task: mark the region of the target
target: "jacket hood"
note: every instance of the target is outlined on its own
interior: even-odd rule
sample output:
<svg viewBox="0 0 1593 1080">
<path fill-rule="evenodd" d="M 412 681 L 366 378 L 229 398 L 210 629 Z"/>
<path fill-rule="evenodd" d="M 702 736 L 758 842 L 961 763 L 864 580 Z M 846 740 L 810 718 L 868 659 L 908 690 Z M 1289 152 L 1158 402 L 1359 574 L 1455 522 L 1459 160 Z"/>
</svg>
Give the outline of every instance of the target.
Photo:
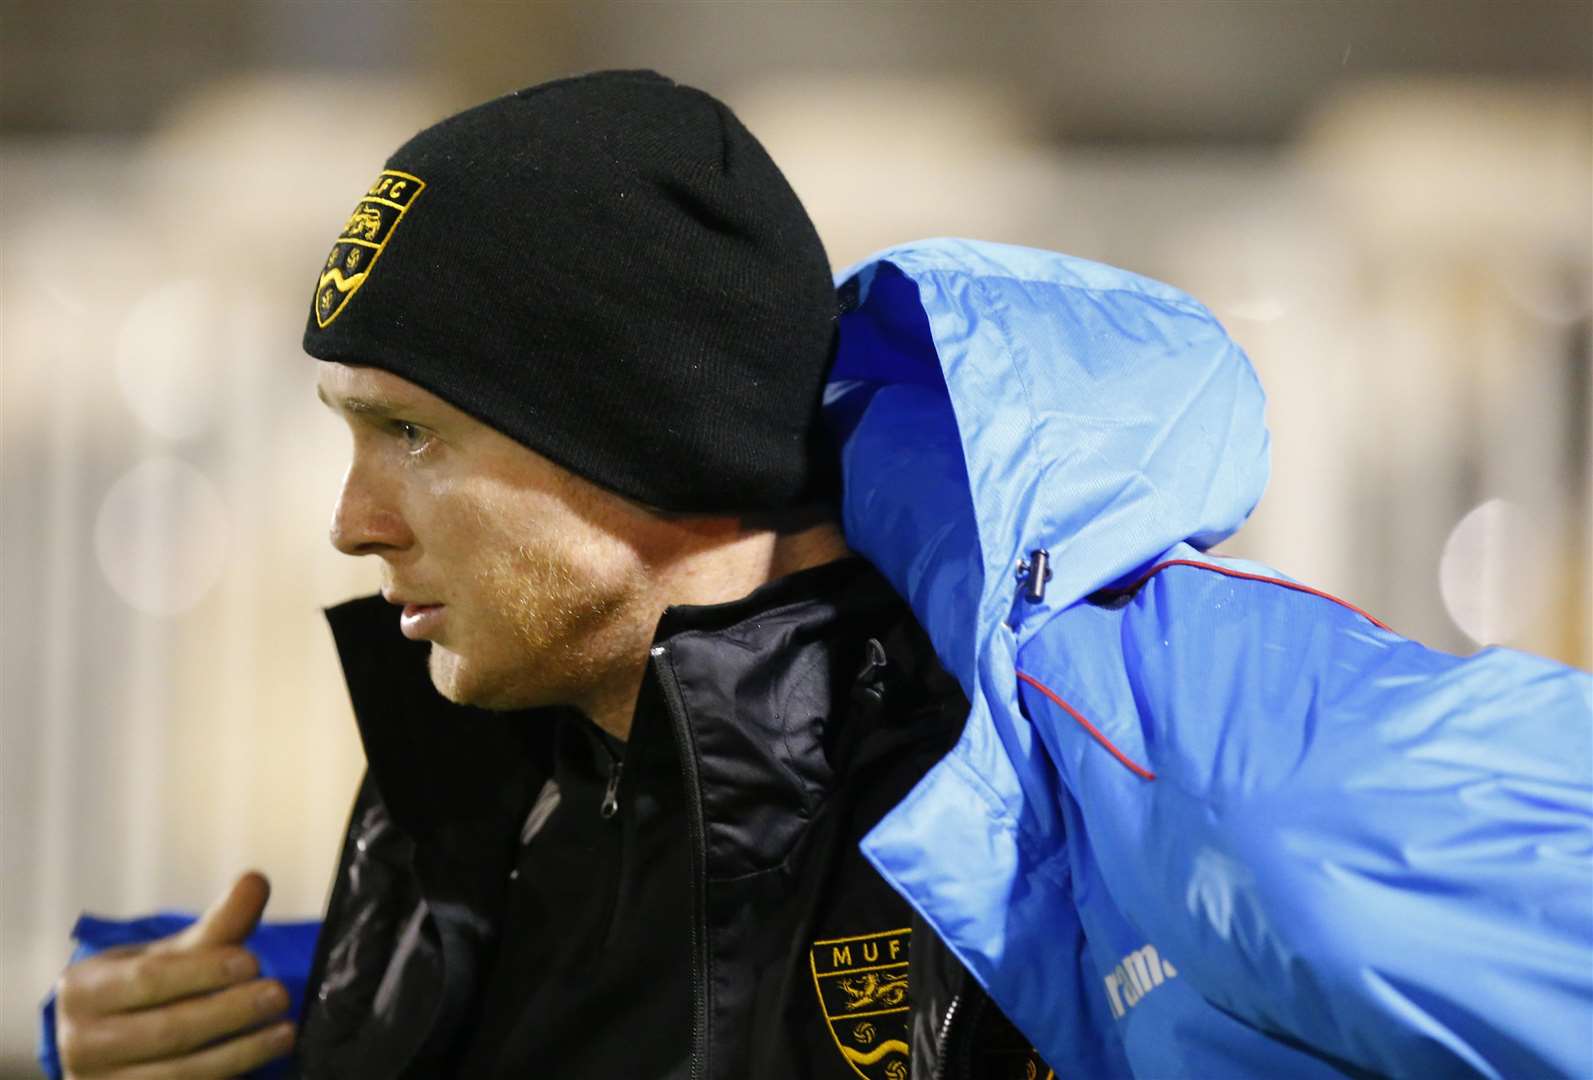
<svg viewBox="0 0 1593 1080">
<path fill-rule="evenodd" d="M 1174 288 L 1111 267 L 1041 251 L 961 240 L 931 240 L 888 250 L 841 275 L 842 309 L 836 365 L 826 392 L 826 417 L 840 443 L 843 520 L 849 546 L 878 566 L 909 604 L 968 699 L 968 716 L 957 744 L 863 840 L 862 853 L 904 894 L 1016 1018 L 1048 1000 L 1043 971 L 1002 957 L 1043 955 L 1056 944 L 1003 929 L 1054 925 L 1050 877 L 1062 871 L 1024 854 L 1063 845 L 1062 800 L 1043 740 L 1018 701 L 1018 653 L 1044 627 L 1104 587 L 1129 577 L 1178 543 L 1206 548 L 1238 529 L 1260 497 L 1268 475 L 1262 392 L 1247 359 L 1205 308 Z M 1018 561 L 1036 548 L 1048 551 L 1052 574 L 1038 602 L 1019 598 Z M 961 853 L 955 860 L 929 855 L 949 844 Z"/>
<path fill-rule="evenodd" d="M 1056 972 L 1068 970 L 1079 924 L 1068 922 L 1065 800 L 1043 739 L 1018 701 L 1017 656 L 1042 628 L 1078 611 L 1082 599 L 1135 573 L 1181 542 L 1205 549 L 1238 529 L 1262 494 L 1268 470 L 1262 394 L 1248 361 L 1206 309 L 1178 290 L 1111 267 L 1035 250 L 943 238 L 890 249 L 843 273 L 837 359 L 826 393 L 826 419 L 838 441 L 843 477 L 842 517 L 849 547 L 873 561 L 907 601 L 969 700 L 960 740 L 862 841 L 863 855 L 912 903 L 998 1001 L 1045 1053 L 1068 1052 L 1086 1076 L 1120 1073 L 1122 1047 L 1086 1033 L 1111 1029 L 1107 1016 L 1085 1017 L 1075 1039 L 1065 1017 L 1043 1032 L 1033 1018 L 1054 1015 Z M 1045 548 L 1053 571 L 1040 601 L 1019 598 L 1018 560 Z M 1079 1009 L 1105 1008 L 1105 998 L 1078 989 Z"/>
<path fill-rule="evenodd" d="M 1247 358 L 1207 309 L 1176 288 L 1115 268 L 1051 252 L 957 239 L 933 239 L 891 248 L 839 274 L 843 305 L 836 362 L 826 394 L 826 416 L 840 444 L 844 479 L 843 521 L 849 545 L 882 568 L 935 638 L 941 659 L 975 699 L 978 668 L 999 635 L 1016 633 L 1016 647 L 1049 615 L 1131 574 L 1180 541 L 1204 550 L 1237 530 L 1260 498 L 1268 473 L 1268 436 L 1263 423 L 1263 394 Z M 1015 617 L 1018 563 L 1036 549 L 1048 550 L 1051 573 L 1042 599 Z"/>
<path fill-rule="evenodd" d="M 830 397 L 843 448 L 847 538 L 902 590 L 971 700 L 961 739 L 862 842 L 864 854 L 917 909 L 1042 1054 L 1086 1076 L 1590 1075 L 1586 952 L 1593 930 L 1588 890 L 1589 680 L 1582 673 L 1502 648 L 1457 658 L 1423 648 L 1349 605 L 1265 567 L 1198 553 L 1238 527 L 1260 495 L 1267 465 L 1261 394 L 1246 360 L 1204 308 L 1174 290 L 1116 270 L 1051 254 L 936 240 L 886 252 L 844 277 L 840 367 Z M 1055 572 L 1040 603 L 1018 598 L 1013 563 L 1034 548 L 1048 548 Z"/>
</svg>

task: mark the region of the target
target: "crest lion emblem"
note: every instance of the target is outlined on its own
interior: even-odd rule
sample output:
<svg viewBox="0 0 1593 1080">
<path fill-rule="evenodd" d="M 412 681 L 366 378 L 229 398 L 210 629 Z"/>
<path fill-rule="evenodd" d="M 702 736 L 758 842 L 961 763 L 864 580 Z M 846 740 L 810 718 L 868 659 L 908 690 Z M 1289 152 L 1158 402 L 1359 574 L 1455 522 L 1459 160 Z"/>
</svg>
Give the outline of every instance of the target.
<svg viewBox="0 0 1593 1080">
<path fill-rule="evenodd" d="M 318 281 L 312 305 L 317 326 L 324 329 L 337 317 L 368 277 L 404 215 L 426 185 L 419 177 L 395 170 L 384 170 L 357 204 L 345 223 L 327 258 Z"/>
<path fill-rule="evenodd" d="M 822 1014 L 838 1049 L 850 1068 L 865 1080 L 907 1080 L 910 1055 L 908 1028 L 911 1006 L 908 997 L 908 951 L 910 928 L 816 941 L 810 947 L 810 965 Z"/>
</svg>

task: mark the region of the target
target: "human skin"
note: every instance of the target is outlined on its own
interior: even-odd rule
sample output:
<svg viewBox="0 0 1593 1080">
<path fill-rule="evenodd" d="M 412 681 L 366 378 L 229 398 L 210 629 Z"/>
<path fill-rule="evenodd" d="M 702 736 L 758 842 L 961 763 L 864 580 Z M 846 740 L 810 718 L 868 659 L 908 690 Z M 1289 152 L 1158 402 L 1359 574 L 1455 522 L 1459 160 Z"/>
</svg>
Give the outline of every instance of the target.
<svg viewBox="0 0 1593 1080">
<path fill-rule="evenodd" d="M 290 1000 L 280 981 L 258 978 L 258 961 L 241 945 L 261 917 L 270 889 L 262 875 L 247 872 L 189 929 L 149 945 L 111 950 L 69 967 L 56 985 L 57 1050 L 68 1080 L 207 1080 L 238 1075 L 289 1052 L 294 1038 L 294 1025 L 282 1019 Z"/>
<path fill-rule="evenodd" d="M 330 540 L 343 553 L 381 559 L 384 596 L 410 614 L 393 613 L 406 634 L 430 641 L 429 670 L 438 691 L 452 700 L 494 710 L 571 704 L 614 737 L 627 737 L 653 633 L 666 606 L 738 600 L 769 580 L 849 554 L 833 521 L 779 533 L 734 515 L 680 515 L 651 510 L 584 480 L 400 377 L 370 367 L 322 363 L 318 391 L 323 401 L 345 419 L 353 435 L 353 454 L 333 516 Z M 270 887 L 251 871 L 193 929 L 137 950 L 108 952 L 70 967 L 58 985 L 57 1040 L 67 1077 L 124 1080 L 193 1079 L 234 1076 L 289 1051 L 294 1034 L 290 1022 L 255 1028 L 286 1010 L 288 998 L 280 983 L 256 978 L 257 962 L 241 945 L 262 912 Z"/>
<path fill-rule="evenodd" d="M 771 579 L 848 554 L 838 527 L 830 521 L 782 534 L 731 515 L 682 515 L 652 510 L 586 481 L 402 378 L 372 367 L 323 363 L 319 383 L 320 398 L 345 419 L 353 435 L 353 455 L 334 514 L 330 538 L 339 551 L 381 559 L 384 598 L 404 606 L 403 632 L 430 641 L 429 670 L 436 688 L 451 701 L 497 710 L 572 704 L 611 735 L 626 738 L 653 634 L 666 605 L 709 604 L 739 599 Z"/>
</svg>

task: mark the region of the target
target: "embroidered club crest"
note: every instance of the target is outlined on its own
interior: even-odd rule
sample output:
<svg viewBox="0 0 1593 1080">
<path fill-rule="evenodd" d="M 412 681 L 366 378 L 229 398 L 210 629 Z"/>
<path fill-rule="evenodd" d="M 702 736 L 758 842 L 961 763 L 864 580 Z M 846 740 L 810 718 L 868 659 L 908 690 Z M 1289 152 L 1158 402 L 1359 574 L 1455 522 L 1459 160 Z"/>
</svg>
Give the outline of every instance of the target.
<svg viewBox="0 0 1593 1080">
<path fill-rule="evenodd" d="M 349 217 L 328 256 L 318 281 L 313 307 L 317 326 L 324 329 L 337 317 L 368 276 L 404 215 L 426 185 L 417 176 L 394 170 L 386 170 L 381 173 Z"/>
<path fill-rule="evenodd" d="M 840 1053 L 854 1072 L 867 1080 L 907 1080 L 909 1061 L 908 1026 L 911 1006 L 908 997 L 908 951 L 910 928 L 813 942 L 810 952 L 810 963 L 821 1010 Z"/>
</svg>

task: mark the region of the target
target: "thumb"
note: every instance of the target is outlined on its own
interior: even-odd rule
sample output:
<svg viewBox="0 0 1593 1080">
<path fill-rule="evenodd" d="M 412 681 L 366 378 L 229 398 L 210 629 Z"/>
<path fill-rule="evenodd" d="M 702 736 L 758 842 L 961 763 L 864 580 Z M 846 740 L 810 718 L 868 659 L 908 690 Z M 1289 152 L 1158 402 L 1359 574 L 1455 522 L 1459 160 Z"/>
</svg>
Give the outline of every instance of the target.
<svg viewBox="0 0 1593 1080">
<path fill-rule="evenodd" d="M 227 893 L 221 897 L 192 925 L 171 939 L 172 947 L 187 948 L 243 943 L 258 923 L 269 899 L 270 884 L 263 874 L 250 870 L 239 877 Z"/>
</svg>

